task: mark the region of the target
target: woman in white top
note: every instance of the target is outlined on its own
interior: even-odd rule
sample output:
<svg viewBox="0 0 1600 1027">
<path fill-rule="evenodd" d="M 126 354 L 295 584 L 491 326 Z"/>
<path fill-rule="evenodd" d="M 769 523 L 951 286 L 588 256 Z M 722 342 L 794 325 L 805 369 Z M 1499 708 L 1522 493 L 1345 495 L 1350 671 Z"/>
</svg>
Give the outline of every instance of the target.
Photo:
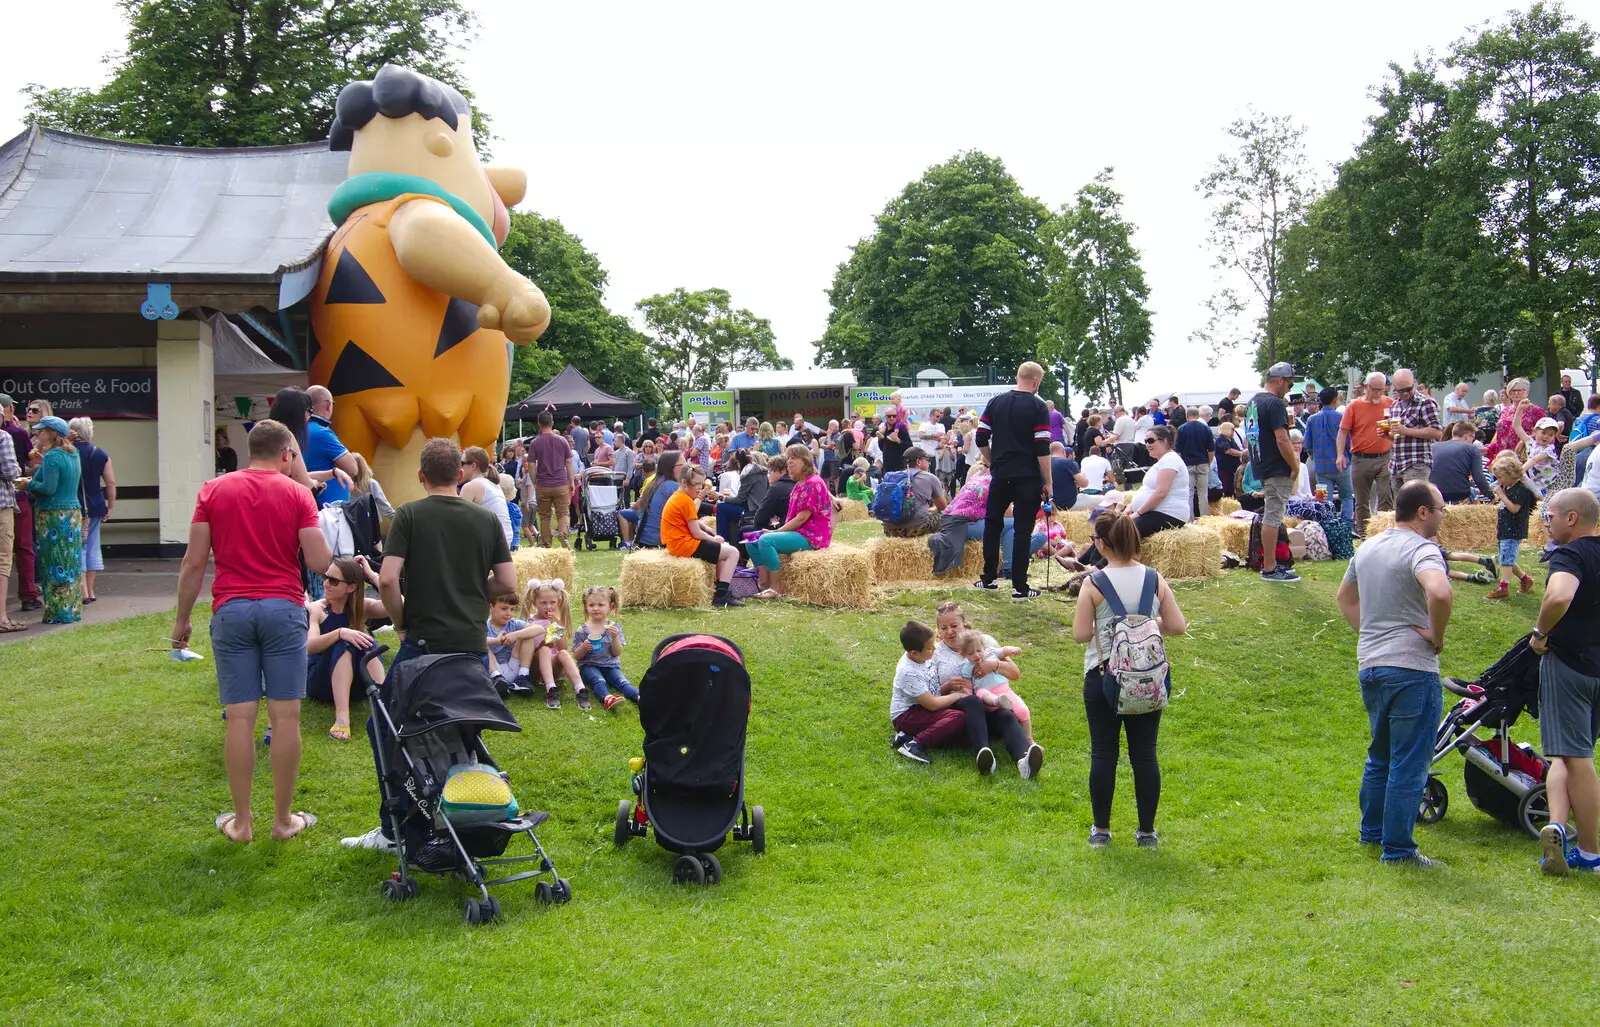
<svg viewBox="0 0 1600 1027">
<path fill-rule="evenodd" d="M 1301 459 L 1298 474 L 1292 496 L 1314 497 L 1310 479 L 1310 470 L 1307 461 Z M 1304 435 L 1299 429 L 1290 429 L 1289 438 L 1297 457 L 1303 456 Z"/>
<path fill-rule="evenodd" d="M 1150 429 L 1147 439 L 1147 449 L 1156 462 L 1145 474 L 1142 485 L 1128 509 L 1142 538 L 1172 528 L 1182 527 L 1190 519 L 1192 499 L 1190 473 L 1183 461 L 1173 450 L 1174 431 L 1170 426 L 1162 425 Z"/>
<path fill-rule="evenodd" d="M 1162 711 L 1120 716 L 1105 690 L 1101 674 L 1102 652 L 1108 651 L 1111 642 L 1113 614 L 1100 589 L 1098 573 L 1084 580 L 1073 620 L 1073 639 L 1086 644 L 1083 694 L 1091 745 L 1089 783 L 1093 822 L 1088 841 L 1095 848 L 1111 843 L 1110 818 L 1122 732 L 1126 730 L 1129 761 L 1132 769 L 1139 826 L 1135 838 L 1140 847 L 1154 847 L 1158 841 L 1154 822 L 1160 794 L 1160 770 L 1155 749 Z M 1092 543 L 1107 562 L 1102 572 L 1127 613 L 1137 613 L 1149 569 L 1136 561 L 1140 546 L 1140 533 L 1133 519 L 1125 514 L 1106 514 L 1096 521 Z M 1151 570 L 1156 578 L 1156 617 L 1162 637 L 1185 633 L 1187 623 L 1166 580 Z"/>
<path fill-rule="evenodd" d="M 488 454 L 482 447 L 470 447 L 462 453 L 462 468 L 465 480 L 460 492 L 461 498 L 477 503 L 494 513 L 501 525 L 508 547 L 514 546 L 513 534 L 508 505 L 499 483 L 500 475 L 491 462 Z"/>
</svg>

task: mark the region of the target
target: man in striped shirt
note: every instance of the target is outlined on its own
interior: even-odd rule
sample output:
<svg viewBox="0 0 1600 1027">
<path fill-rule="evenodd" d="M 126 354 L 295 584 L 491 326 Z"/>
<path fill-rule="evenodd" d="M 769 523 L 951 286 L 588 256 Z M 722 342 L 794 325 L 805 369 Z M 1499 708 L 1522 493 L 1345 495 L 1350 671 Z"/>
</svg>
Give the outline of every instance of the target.
<svg viewBox="0 0 1600 1027">
<path fill-rule="evenodd" d="M 1029 360 L 1018 368 L 1015 389 L 990 399 L 981 417 L 975 443 L 988 461 L 992 476 L 987 502 L 983 545 L 984 572 L 976 587 L 994 590 L 1000 564 L 999 550 L 1006 510 L 1013 507 L 1013 524 L 1020 526 L 1013 536 L 1012 567 L 1013 599 L 1028 599 L 1040 594 L 1028 585 L 1031 531 L 1020 527 L 1033 525 L 1042 502 L 1051 498 L 1049 409 L 1037 395 L 1044 373 L 1040 365 Z"/>
</svg>

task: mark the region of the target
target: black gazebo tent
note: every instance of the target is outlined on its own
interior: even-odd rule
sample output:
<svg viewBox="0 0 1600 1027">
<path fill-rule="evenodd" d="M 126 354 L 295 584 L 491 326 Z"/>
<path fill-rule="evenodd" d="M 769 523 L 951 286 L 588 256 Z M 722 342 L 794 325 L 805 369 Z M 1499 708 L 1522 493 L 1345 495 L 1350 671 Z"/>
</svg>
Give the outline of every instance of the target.
<svg viewBox="0 0 1600 1027">
<path fill-rule="evenodd" d="M 598 419 L 610 420 L 626 417 L 636 417 L 642 413 L 642 407 L 638 402 L 613 396 L 597 388 L 577 369 L 569 364 L 556 376 L 526 399 L 505 409 L 505 421 L 534 421 L 541 411 L 550 410 L 558 424 L 576 415 L 587 421 Z"/>
</svg>

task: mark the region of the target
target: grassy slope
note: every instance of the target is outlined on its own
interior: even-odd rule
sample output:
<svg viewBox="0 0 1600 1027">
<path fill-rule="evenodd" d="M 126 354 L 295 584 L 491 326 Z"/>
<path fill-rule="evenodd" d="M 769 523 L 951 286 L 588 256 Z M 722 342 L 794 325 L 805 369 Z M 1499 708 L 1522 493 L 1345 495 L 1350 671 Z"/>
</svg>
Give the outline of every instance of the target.
<svg viewBox="0 0 1600 1027">
<path fill-rule="evenodd" d="M 565 909 L 535 909 L 527 886 L 503 888 L 504 922 L 472 931 L 460 924 L 457 885 L 427 877 L 420 901 L 393 907 L 377 896 L 388 858 L 343 850 L 336 839 L 372 826 L 376 799 L 366 744 L 327 741 L 328 709 L 309 709 L 299 805 L 323 818 L 302 840 L 232 847 L 209 824 L 227 802 L 211 664 L 176 665 L 151 652 L 170 622 L 152 616 L 0 648 L 0 921 L 0 1016 L 15 1022 L 248 1022 L 281 1009 L 299 1023 L 598 1022 L 623 1015 L 645 1022 L 1381 1022 L 1516 1021 L 1536 996 L 1548 1021 L 1589 1011 L 1600 896 L 1591 880 L 1546 881 L 1534 870 L 1534 845 L 1469 806 L 1453 755 L 1445 765 L 1453 805 L 1444 823 L 1420 830 L 1425 851 L 1451 864 L 1442 874 L 1387 870 L 1355 845 L 1356 792 L 1366 728 L 1354 674 L 1353 642 L 1332 604 L 1339 568 L 1322 564 L 1302 586 L 1266 586 L 1245 576 L 1178 587 L 1192 635 L 1171 644 L 1180 696 L 1163 725 L 1163 848 L 1154 854 L 1132 848 L 1132 794 L 1124 764 L 1110 852 L 1087 851 L 1087 740 L 1081 712 L 1081 652 L 1066 633 L 1073 606 L 1061 597 L 1018 608 L 961 590 L 977 625 L 1027 647 L 1021 684 L 1049 757 L 1041 781 L 976 777 L 965 755 L 937 753 L 933 767 L 912 766 L 887 749 L 887 684 L 904 618 L 932 619 L 933 592 L 901 593 L 871 615 L 780 605 L 724 613 L 624 615 L 633 646 L 623 663 L 637 681 L 654 639 L 690 624 L 728 634 L 746 648 L 755 686 L 748 796 L 768 809 L 768 855 L 729 843 L 720 887 L 688 890 L 669 886 L 670 856 L 647 839 L 614 851 L 610 823 L 640 739 L 636 715 L 516 706 L 526 732 L 489 740 L 524 803 L 555 814 L 541 835 L 577 898 Z M 1532 598 L 1492 607 L 1463 587 L 1445 670 L 1474 675 L 1530 622 Z M 579 562 L 583 583 L 614 579 L 617 556 L 598 553 Z M 258 777 L 258 809 L 268 802 L 264 759 Z"/>
</svg>

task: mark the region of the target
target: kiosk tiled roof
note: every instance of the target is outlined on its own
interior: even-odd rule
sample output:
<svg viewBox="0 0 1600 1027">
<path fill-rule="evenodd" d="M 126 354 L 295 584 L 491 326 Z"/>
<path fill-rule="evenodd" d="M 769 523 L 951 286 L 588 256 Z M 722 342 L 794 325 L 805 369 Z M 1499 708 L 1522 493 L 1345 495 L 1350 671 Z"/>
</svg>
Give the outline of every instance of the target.
<svg viewBox="0 0 1600 1027">
<path fill-rule="evenodd" d="M 0 280 L 71 281 L 272 282 L 313 262 L 333 229 L 325 209 L 332 192 L 346 176 L 348 154 L 330 152 L 326 142 L 234 149 L 212 149 L 135 144 L 31 127 L 0 146 Z"/>
</svg>

